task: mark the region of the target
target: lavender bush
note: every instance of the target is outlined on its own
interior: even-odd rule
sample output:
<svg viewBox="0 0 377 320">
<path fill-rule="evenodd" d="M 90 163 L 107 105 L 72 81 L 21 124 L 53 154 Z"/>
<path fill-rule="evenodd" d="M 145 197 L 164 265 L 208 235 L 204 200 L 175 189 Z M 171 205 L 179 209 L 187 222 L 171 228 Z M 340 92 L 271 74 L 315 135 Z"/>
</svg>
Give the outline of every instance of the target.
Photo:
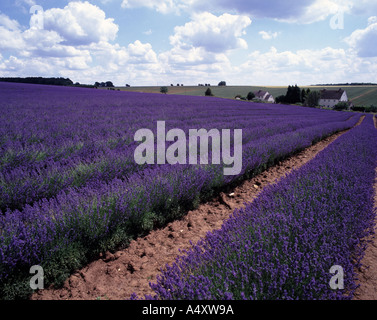
<svg viewBox="0 0 377 320">
<path fill-rule="evenodd" d="M 145 297 L 149 299 L 254 299 L 262 300 L 293 299 L 351 299 L 356 287 L 355 268 L 360 266 L 366 244 L 364 238 L 373 232 L 374 220 L 376 211 L 373 207 L 373 188 L 377 156 L 377 131 L 372 124 L 372 116 L 367 116 L 363 123 L 338 139 L 311 161 L 276 184 L 266 188 L 255 201 L 247 205 L 245 209 L 235 211 L 230 219 L 226 221 L 220 230 L 210 233 L 189 251 L 177 258 L 175 263 L 159 275 L 156 283 L 150 285 L 157 295 Z M 344 270 L 344 290 L 331 290 L 329 283 L 331 277 L 330 268 L 334 265 L 340 265 Z"/>
</svg>

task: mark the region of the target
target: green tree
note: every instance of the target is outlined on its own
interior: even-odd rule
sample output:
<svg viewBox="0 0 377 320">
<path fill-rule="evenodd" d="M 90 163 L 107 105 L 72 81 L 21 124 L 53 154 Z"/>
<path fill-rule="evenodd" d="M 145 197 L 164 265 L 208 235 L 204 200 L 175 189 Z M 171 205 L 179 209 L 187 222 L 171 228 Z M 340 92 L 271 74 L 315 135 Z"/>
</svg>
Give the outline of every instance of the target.
<svg viewBox="0 0 377 320">
<path fill-rule="evenodd" d="M 289 103 L 293 104 L 301 102 L 301 89 L 296 85 L 294 86 L 289 86 L 287 91 L 286 98 L 286 102 Z"/>
<path fill-rule="evenodd" d="M 206 92 L 205 90 L 205 96 L 213 96 L 213 95 L 210 88 L 207 88 Z"/>
<path fill-rule="evenodd" d="M 160 93 L 167 94 L 168 90 L 169 89 L 165 86 L 160 88 Z"/>
<path fill-rule="evenodd" d="M 320 98 L 320 92 L 318 91 L 310 91 L 307 95 L 305 102 L 304 101 L 305 106 L 311 107 L 315 107 L 318 106 Z"/>
<path fill-rule="evenodd" d="M 338 111 L 347 110 L 349 105 L 347 102 L 342 101 L 335 105 L 333 109 Z"/>
<path fill-rule="evenodd" d="M 301 103 L 302 101 L 302 92 L 300 88 L 297 85 L 293 86 L 289 85 L 285 96 L 281 96 L 276 99 L 276 103 L 285 103 L 292 104 Z"/>
<path fill-rule="evenodd" d="M 282 103 L 286 103 L 286 97 L 285 95 L 281 95 L 277 97 L 276 96 L 275 102 L 278 104 Z"/>
<path fill-rule="evenodd" d="M 255 98 L 255 94 L 253 92 L 249 92 L 247 96 L 247 100 L 249 100 L 249 101 Z"/>
</svg>

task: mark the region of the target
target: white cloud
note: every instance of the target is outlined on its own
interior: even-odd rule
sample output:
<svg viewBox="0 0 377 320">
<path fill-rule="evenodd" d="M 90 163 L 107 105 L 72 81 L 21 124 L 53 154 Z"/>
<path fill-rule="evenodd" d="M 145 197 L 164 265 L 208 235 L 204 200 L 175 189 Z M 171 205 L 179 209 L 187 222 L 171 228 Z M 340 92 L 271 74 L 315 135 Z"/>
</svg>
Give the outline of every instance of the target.
<svg viewBox="0 0 377 320">
<path fill-rule="evenodd" d="M 1 33 L 0 42 L 0 50 L 14 49 L 18 49 L 24 47 L 25 43 L 23 39 L 22 34 L 20 29 L 21 27 L 17 21 L 11 19 L 3 13 L 0 13 L 0 35 Z"/>
<path fill-rule="evenodd" d="M 105 12 L 98 7 L 86 1 L 84 2 L 71 2 L 62 9 L 58 8 L 54 8 L 44 11 L 44 25 L 45 29 L 55 31 L 64 38 L 67 44 L 82 45 L 103 41 L 111 41 L 115 39 L 119 28 L 111 18 L 106 18 Z"/>
<path fill-rule="evenodd" d="M 191 84 L 198 82 L 216 83 L 221 80 L 235 84 L 282 84 L 292 83 L 308 84 L 322 82 L 341 82 L 346 81 L 375 82 L 374 76 L 377 72 L 377 64 L 376 33 L 377 17 L 373 16 L 368 19 L 368 26 L 351 34 L 347 39 L 350 49 L 337 49 L 329 47 L 317 50 L 282 51 L 273 47 L 266 52 L 252 51 L 243 64 L 234 63 L 230 60 L 234 55 L 247 54 L 248 45 L 244 36 L 253 16 L 260 18 L 265 17 L 291 23 L 309 23 L 325 19 L 341 10 L 360 10 L 367 2 L 362 0 L 357 7 L 355 0 L 305 0 L 301 2 L 272 0 L 263 2 L 254 0 L 248 2 L 237 0 L 233 2 L 218 0 L 203 2 L 196 0 L 175 0 L 147 1 L 123 0 L 123 7 L 128 8 L 143 6 L 164 13 L 176 13 L 185 9 L 191 16 L 191 20 L 174 28 L 173 34 L 169 37 L 171 48 L 157 55 L 151 44 L 134 39 L 132 43 L 121 45 L 115 42 L 119 29 L 114 20 L 108 17 L 102 9 L 87 2 L 71 1 L 63 9 L 53 8 L 45 11 L 45 26 L 43 30 L 25 28 L 4 14 L 0 13 L 0 70 L 2 75 L 23 76 L 63 76 L 82 83 L 111 80 L 116 84 L 135 83 L 142 85 L 178 83 Z M 259 34 L 264 40 L 275 39 L 281 33 L 263 29 Z M 143 34 L 151 34 L 152 30 L 148 30 Z M 239 48 L 245 51 L 233 52 Z"/>
<path fill-rule="evenodd" d="M 2 13 L 0 13 L 0 26 L 2 26 L 6 28 L 8 30 L 12 31 L 16 31 L 20 30 L 20 25 L 18 22 L 18 21 L 11 19 L 9 17 Z"/>
<path fill-rule="evenodd" d="M 348 37 L 345 40 L 346 43 L 357 52 L 358 56 L 363 57 L 377 57 L 377 17 L 373 16 L 368 19 L 368 26 L 364 29 L 360 29 L 356 30 Z"/>
<path fill-rule="evenodd" d="M 2 53 L 7 50 L 9 54 L 9 58 L 2 57 L 0 68 L 2 75 L 15 76 L 71 76 L 76 82 L 89 83 L 111 79 L 124 85 L 127 78 L 131 76 L 138 78 L 144 75 L 144 80 L 148 81 L 163 72 L 155 52 L 150 44 L 137 40 L 125 47 L 111 41 L 115 39 L 119 28 L 112 19 L 107 18 L 104 11 L 88 2 L 71 2 L 62 9 L 54 8 L 44 11 L 44 29 L 32 28 L 22 31 L 22 27 L 14 20 L 3 14 L 0 14 L 0 49 Z"/>
<path fill-rule="evenodd" d="M 316 0 L 301 9 L 303 10 L 299 14 L 285 17 L 276 17 L 276 20 L 289 23 L 310 24 L 318 21 L 322 21 L 328 18 L 330 18 L 337 14 L 342 14 L 350 12 L 352 5 L 352 0 Z"/>
<path fill-rule="evenodd" d="M 105 14 L 102 10 L 86 1 L 87 2 L 71 2 L 62 9 L 54 8 L 44 11 L 43 16 L 43 28 L 32 28 L 22 31 L 17 21 L 11 19 L 4 14 L 0 14 L 0 28 L 2 36 L 0 42 L 0 49 L 10 49 L 29 52 L 29 56 L 35 52 L 42 56 L 49 56 L 49 53 L 60 51 L 62 56 L 65 51 L 70 58 L 73 53 L 79 54 L 83 46 L 93 43 L 106 42 L 114 40 L 118 31 L 118 27 L 113 21 L 113 19 L 106 18 Z"/>
<path fill-rule="evenodd" d="M 101 9 L 86 2 L 71 2 L 62 9 L 52 8 L 44 12 L 44 29 L 29 29 L 22 31 L 20 26 L 5 15 L 1 17 L 2 24 L 0 45 L 1 49 L 13 50 L 10 57 L 1 60 L 0 67 L 2 75 L 17 76 L 63 76 L 82 83 L 110 80 L 121 85 L 134 82 L 147 85 L 156 82 L 167 84 L 174 80 L 180 83 L 192 83 L 194 78 L 208 79 L 209 74 L 213 74 L 213 81 L 217 81 L 217 77 L 225 77 L 226 72 L 232 72 L 232 65 L 227 55 L 229 51 L 241 48 L 246 49 L 248 44 L 242 39 L 246 28 L 252 22 L 248 17 L 228 14 L 217 16 L 207 13 L 195 15 L 188 24 L 176 28 L 170 40 L 172 48 L 158 55 L 153 49 L 151 44 L 137 40 L 125 46 L 110 42 L 117 36 L 118 27 Z M 88 14 L 92 14 L 90 23 L 86 22 Z"/>
<path fill-rule="evenodd" d="M 244 83 L 250 83 L 250 78 L 256 84 L 285 85 L 290 83 L 296 84 L 306 85 L 320 83 L 354 82 L 373 82 L 374 74 L 377 70 L 377 59 L 363 59 L 358 57 L 353 50 L 338 49 L 327 47 L 322 49 L 316 50 L 280 51 L 273 47 L 269 51 L 262 53 L 256 50 L 250 54 L 247 62 L 242 64 L 238 75 L 240 79 L 244 79 Z"/>
<path fill-rule="evenodd" d="M 5 50 L 10 49 L 8 50 L 17 49 L 22 49 L 25 45 L 21 32 L 18 30 L 13 31 L 8 29 L 5 27 L 0 25 L 0 35 L 1 33 L 0 42 L 0 48 L 1 50 Z"/>
<path fill-rule="evenodd" d="M 373 16 L 369 18 L 368 19 L 368 25 L 374 24 L 377 23 L 377 16 Z"/>
<path fill-rule="evenodd" d="M 277 38 L 280 33 L 278 32 L 272 32 L 264 31 L 260 31 L 259 33 L 262 37 L 265 40 L 269 40 Z"/>
<path fill-rule="evenodd" d="M 199 14 L 194 14 L 191 21 L 182 26 L 175 27 L 174 33 L 170 38 L 171 49 L 158 55 L 158 59 L 163 67 L 165 76 L 170 78 L 172 82 L 187 83 L 217 81 L 225 75 L 234 71 L 228 56 L 230 52 L 236 49 L 247 49 L 247 43 L 242 37 L 245 33 L 245 28 L 251 24 L 251 19 L 245 16 L 225 14 L 218 16 L 206 12 Z M 194 79 L 203 79 L 201 80 L 192 80 Z"/>
<path fill-rule="evenodd" d="M 247 44 L 245 40 L 241 38 L 245 33 L 245 28 L 251 24 L 251 19 L 245 16 L 225 14 L 217 16 L 207 12 L 193 15 L 192 21 L 188 22 L 183 26 L 177 26 L 174 30 L 174 35 L 170 37 L 170 43 L 175 47 L 179 47 L 183 49 L 198 48 L 198 47 L 203 48 L 207 51 L 220 53 L 229 50 L 241 48 L 245 49 L 247 48 Z"/>
<path fill-rule="evenodd" d="M 219 53 L 206 52 L 203 48 L 192 48 L 189 50 L 183 50 L 180 48 L 173 48 L 172 50 L 162 53 L 158 56 L 159 60 L 164 68 L 164 75 L 166 79 L 166 84 L 171 82 L 176 83 L 195 84 L 203 82 L 218 83 L 219 78 L 223 78 L 227 75 L 232 74 L 234 70 L 229 59 L 225 54 Z"/>
<path fill-rule="evenodd" d="M 40 30 L 36 29 L 28 29 L 22 33 L 22 37 L 26 45 L 24 49 L 29 50 L 27 51 L 32 51 L 36 49 L 42 50 L 46 49 L 47 50 L 51 47 L 58 46 L 64 47 L 60 43 L 65 39 L 56 32 L 43 29 Z"/>
<path fill-rule="evenodd" d="M 229 61 L 225 54 L 219 53 L 207 52 L 204 48 L 198 47 L 194 47 L 187 49 L 183 49 L 179 47 L 175 47 L 170 50 L 159 55 L 159 59 L 165 64 L 172 66 L 177 69 L 181 68 L 185 68 L 198 67 L 202 65 L 207 65 L 209 66 L 213 64 L 222 63 L 225 61 L 227 62 Z"/>
<path fill-rule="evenodd" d="M 128 45 L 128 50 L 130 57 L 130 62 L 145 63 L 157 63 L 157 56 L 155 52 L 153 51 L 152 46 L 148 43 L 144 44 L 142 43 L 138 40 L 135 41 L 135 42 Z"/>
</svg>

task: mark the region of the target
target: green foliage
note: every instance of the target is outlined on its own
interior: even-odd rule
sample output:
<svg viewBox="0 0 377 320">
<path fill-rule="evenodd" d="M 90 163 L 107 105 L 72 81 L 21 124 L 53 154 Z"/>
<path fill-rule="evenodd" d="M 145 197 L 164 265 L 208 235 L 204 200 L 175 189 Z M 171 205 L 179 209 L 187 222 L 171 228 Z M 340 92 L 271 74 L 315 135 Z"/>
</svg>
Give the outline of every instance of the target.
<svg viewBox="0 0 377 320">
<path fill-rule="evenodd" d="M 320 96 L 320 92 L 318 91 L 309 91 L 304 102 L 305 104 L 305 106 L 312 107 L 317 107 L 319 104 Z"/>
<path fill-rule="evenodd" d="M 164 86 L 160 88 L 160 93 L 167 94 L 168 90 L 169 89 L 165 86 Z"/>
<path fill-rule="evenodd" d="M 278 103 L 294 104 L 303 102 L 302 99 L 302 92 L 300 88 L 296 85 L 294 86 L 288 86 L 288 88 L 286 94 L 287 95 L 281 95 L 277 97 L 276 96 L 275 102 Z"/>
<path fill-rule="evenodd" d="M 310 91 L 309 87 L 307 90 L 303 89 L 301 91 L 301 102 L 304 103 L 305 103 L 306 100 L 311 91 Z"/>
<path fill-rule="evenodd" d="M 363 106 L 354 106 L 350 109 L 353 111 L 360 112 L 365 112 L 365 107 Z"/>
<path fill-rule="evenodd" d="M 351 107 L 352 112 L 353 111 L 360 112 L 377 113 L 377 106 L 371 105 L 369 106 L 355 106 Z"/>
<path fill-rule="evenodd" d="M 154 227 L 154 222 L 156 219 L 157 218 L 155 213 L 153 212 L 146 212 L 143 217 L 142 221 L 142 225 L 141 226 L 143 231 L 149 231 L 153 229 Z"/>
<path fill-rule="evenodd" d="M 285 95 L 280 95 L 276 97 L 275 102 L 279 104 L 280 103 L 285 103 Z"/>
<path fill-rule="evenodd" d="M 206 92 L 205 90 L 205 96 L 213 96 L 212 92 L 210 88 L 207 88 Z"/>
<path fill-rule="evenodd" d="M 61 250 L 57 251 L 54 256 L 49 259 L 44 261 L 41 266 L 43 267 L 45 278 L 45 287 L 50 286 L 48 285 L 53 284 L 57 287 L 63 286 L 64 282 L 74 270 L 78 269 L 88 262 L 88 255 L 90 255 L 89 248 L 86 248 L 83 243 L 75 242 L 61 248 Z"/>
<path fill-rule="evenodd" d="M 339 111 L 347 110 L 349 108 L 349 104 L 346 102 L 340 102 L 336 105 L 335 105 L 333 109 Z"/>
<path fill-rule="evenodd" d="M 293 104 L 301 102 L 301 89 L 296 85 L 294 86 L 289 86 L 286 94 L 286 98 L 285 98 L 287 103 Z"/>
<path fill-rule="evenodd" d="M 249 92 L 247 96 L 247 100 L 249 100 L 249 101 L 255 98 L 255 94 L 253 92 Z"/>
<path fill-rule="evenodd" d="M 33 291 L 30 287 L 29 281 L 32 276 L 33 275 L 27 276 L 29 270 L 18 270 L 12 273 L 12 275 L 4 281 L 0 281 L 0 300 L 16 300 L 25 299 L 33 293 Z"/>
<path fill-rule="evenodd" d="M 70 86 L 74 84 L 69 78 L 53 78 L 33 77 L 28 77 L 24 78 L 16 77 L 1 77 L 0 80 L 2 82 L 26 83 L 33 84 L 54 85 Z"/>
</svg>

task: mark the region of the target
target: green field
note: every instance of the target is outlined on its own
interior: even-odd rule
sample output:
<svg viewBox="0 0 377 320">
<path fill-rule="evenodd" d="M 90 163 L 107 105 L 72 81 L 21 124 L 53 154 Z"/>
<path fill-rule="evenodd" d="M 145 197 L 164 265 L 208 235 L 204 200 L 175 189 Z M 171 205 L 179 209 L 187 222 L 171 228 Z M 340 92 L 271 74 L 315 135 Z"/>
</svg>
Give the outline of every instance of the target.
<svg viewBox="0 0 377 320">
<path fill-rule="evenodd" d="M 310 90 L 321 90 L 325 88 L 329 90 L 337 90 L 340 88 L 346 90 L 348 97 L 353 103 L 355 105 L 365 105 L 363 106 L 377 105 L 377 86 L 327 86 L 329 87 L 321 86 L 302 86 L 299 88 L 310 88 Z M 273 86 L 257 87 L 259 86 L 228 86 L 224 87 L 212 86 L 210 88 L 214 96 L 222 98 L 234 99 L 236 95 L 247 96 L 248 92 L 253 91 L 263 90 L 267 91 L 275 97 L 275 98 L 280 95 L 285 95 L 287 90 L 287 86 L 283 87 Z M 168 94 L 182 95 L 203 96 L 208 87 L 192 86 L 168 86 Z M 144 87 L 119 87 L 115 88 L 124 91 L 138 92 L 153 93 L 159 93 L 160 86 L 146 86 Z"/>
</svg>

